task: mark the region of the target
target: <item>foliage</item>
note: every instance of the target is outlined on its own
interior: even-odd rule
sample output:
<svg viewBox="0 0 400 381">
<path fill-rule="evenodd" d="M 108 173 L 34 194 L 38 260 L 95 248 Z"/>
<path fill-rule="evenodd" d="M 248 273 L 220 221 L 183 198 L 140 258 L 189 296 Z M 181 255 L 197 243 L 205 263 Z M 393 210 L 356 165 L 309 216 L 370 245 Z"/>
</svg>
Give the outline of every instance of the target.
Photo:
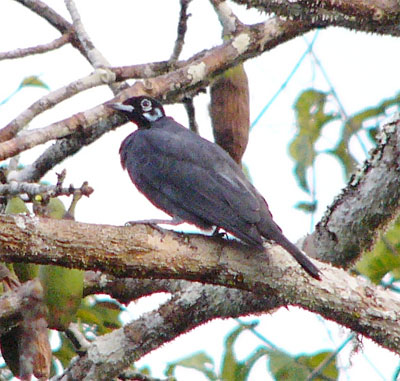
<svg viewBox="0 0 400 381">
<path fill-rule="evenodd" d="M 296 117 L 297 133 L 291 142 L 289 148 L 289 152 L 295 163 L 294 173 L 300 187 L 306 192 L 311 194 L 311 188 L 307 175 L 307 171 L 313 167 L 319 154 L 329 154 L 336 158 L 343 168 L 345 176 L 348 179 L 350 175 L 354 170 L 357 164 L 357 160 L 353 156 L 349 147 L 351 139 L 356 136 L 360 139 L 358 135 L 361 131 L 365 131 L 371 142 L 375 144 L 379 120 L 384 117 L 387 109 L 393 106 L 400 107 L 400 93 L 393 97 L 385 100 L 376 106 L 372 106 L 344 119 L 340 135 L 337 142 L 333 147 L 320 151 L 316 150 L 316 145 L 323 134 L 324 129 L 330 127 L 330 123 L 339 120 L 340 110 L 333 112 L 326 111 L 330 105 L 329 94 L 315 89 L 307 89 L 302 92 L 297 99 L 294 106 Z M 301 201 L 297 204 L 297 208 L 307 213 L 313 213 L 316 208 L 316 202 Z"/>
<path fill-rule="evenodd" d="M 391 283 L 400 280 L 400 218 L 398 218 L 393 225 L 381 238 L 377 243 L 372 251 L 365 253 L 357 263 L 355 268 L 360 273 L 368 277 L 373 282 L 377 284 L 381 283 L 382 279 L 387 273 L 391 273 L 392 278 Z"/>
<path fill-rule="evenodd" d="M 224 350 L 221 361 L 221 368 L 219 372 L 216 372 L 213 359 L 206 352 L 198 352 L 179 360 L 173 362 L 168 365 L 165 374 L 169 376 L 173 375 L 177 367 L 183 367 L 193 369 L 201 373 L 208 379 L 212 381 L 220 380 L 225 381 L 244 381 L 248 380 L 253 367 L 258 360 L 264 358 L 267 364 L 270 372 L 276 380 L 294 381 L 299 380 L 304 380 L 319 366 L 327 359 L 332 357 L 332 352 L 327 351 L 312 355 L 293 356 L 276 348 L 263 346 L 256 347 L 251 354 L 243 360 L 239 360 L 236 356 L 234 348 L 240 335 L 246 331 L 253 331 L 258 323 L 251 323 L 247 324 L 241 324 L 230 332 L 225 340 Z M 336 379 L 338 375 L 338 370 L 334 362 L 330 360 L 313 379 L 317 380 Z"/>
</svg>

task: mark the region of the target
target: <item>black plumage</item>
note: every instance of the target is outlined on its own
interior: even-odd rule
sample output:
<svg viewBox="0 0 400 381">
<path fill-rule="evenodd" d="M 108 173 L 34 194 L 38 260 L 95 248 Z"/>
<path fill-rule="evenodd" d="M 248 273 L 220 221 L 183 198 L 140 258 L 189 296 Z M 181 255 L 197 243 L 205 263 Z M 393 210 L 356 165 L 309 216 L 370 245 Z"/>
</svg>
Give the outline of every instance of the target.
<svg viewBox="0 0 400 381">
<path fill-rule="evenodd" d="M 221 147 L 204 139 L 165 115 L 162 105 L 150 97 L 140 96 L 127 99 L 122 103 L 114 103 L 109 106 L 124 113 L 139 128 L 124 140 L 120 148 L 121 164 L 126 168 L 133 183 L 154 205 L 173 217 L 174 222 L 188 222 L 204 229 L 215 227 L 223 229 L 250 245 L 262 249 L 263 237 L 274 241 L 288 251 L 309 274 L 315 278 L 320 279 L 320 271 L 306 256 L 282 234 L 281 230 L 273 220 L 266 201 L 247 179 L 241 169 Z"/>
</svg>

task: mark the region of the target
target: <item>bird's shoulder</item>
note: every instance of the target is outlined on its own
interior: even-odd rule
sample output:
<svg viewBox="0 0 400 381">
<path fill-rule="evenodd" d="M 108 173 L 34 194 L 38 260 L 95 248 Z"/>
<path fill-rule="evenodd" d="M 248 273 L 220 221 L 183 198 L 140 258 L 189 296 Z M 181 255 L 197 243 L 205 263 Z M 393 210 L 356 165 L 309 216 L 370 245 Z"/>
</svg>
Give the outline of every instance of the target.
<svg viewBox="0 0 400 381">
<path fill-rule="evenodd" d="M 218 165 L 219 162 L 230 160 L 229 155 L 221 148 L 215 144 L 199 136 L 170 117 L 164 117 L 151 124 L 153 125 L 148 129 L 140 129 L 135 132 L 129 142 L 124 144 L 134 146 L 136 151 L 145 152 L 149 155 L 157 155 L 160 157 L 170 158 L 175 160 L 191 162 L 195 165 L 206 166 L 208 167 Z"/>
</svg>

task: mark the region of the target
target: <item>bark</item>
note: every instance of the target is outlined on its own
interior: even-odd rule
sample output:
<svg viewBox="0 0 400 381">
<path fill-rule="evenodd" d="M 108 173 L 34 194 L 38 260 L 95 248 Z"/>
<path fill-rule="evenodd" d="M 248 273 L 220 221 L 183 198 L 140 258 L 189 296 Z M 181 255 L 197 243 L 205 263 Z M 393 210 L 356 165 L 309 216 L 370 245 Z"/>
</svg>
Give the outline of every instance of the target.
<svg viewBox="0 0 400 381">
<path fill-rule="evenodd" d="M 400 303 L 393 293 L 327 264 L 318 263 L 323 273 L 323 280 L 319 282 L 307 276 L 283 249 L 269 245 L 264 252 L 256 252 L 238 243 L 197 235 L 185 235 L 141 225 L 126 227 L 86 224 L 27 216 L 0 216 L 0 261 L 51 264 L 105 272 L 87 275 L 86 293 L 108 291 L 125 302 L 149 293 L 162 291 L 173 293 L 173 298 L 159 309 L 122 328 L 95 340 L 86 354 L 73 363 L 61 379 L 112 379 L 133 361 L 166 342 L 210 319 L 269 311 L 283 305 L 296 305 L 320 314 L 370 338 L 384 347 L 399 352 L 400 330 L 398 326 Z M 248 26 L 240 23 L 227 6 L 227 2 L 214 0 L 213 4 L 224 24 L 232 33 L 232 38 L 220 45 L 197 54 L 185 61 L 160 62 L 97 70 L 94 74 L 50 94 L 33 105 L 3 132 L 4 142 L 0 143 L 0 159 L 4 159 L 42 143 L 58 139 L 34 163 L 16 174 L 15 180 L 38 180 L 58 163 L 126 121 L 103 104 L 42 128 L 15 136 L 36 115 L 85 89 L 131 78 L 145 79 L 122 92 L 112 102 L 145 93 L 171 103 L 181 100 L 188 94 L 195 94 L 222 72 L 317 27 L 336 26 L 397 36 L 399 32 L 400 4 L 393 0 L 379 1 L 365 0 L 347 1 L 335 0 L 278 2 L 245 0 L 235 1 L 276 15 L 262 23 Z M 305 250 L 316 258 L 342 266 L 347 267 L 373 244 L 378 231 L 387 226 L 397 214 L 399 199 L 399 121 L 387 127 L 374 154 L 331 206 L 315 232 L 306 241 Z M 94 47 L 83 28 L 79 27 L 79 14 L 72 8 L 73 24 L 69 23 L 40 0 L 17 0 L 54 26 L 94 66 L 106 66 L 106 61 L 91 58 Z M 0 297 L 0 317 L 6 326 L 17 322 L 26 299 L 15 290 Z M 19 290 L 32 285 L 26 282 Z M 58 42 L 51 44 L 50 48 L 58 47 Z M 210 284 L 202 285 L 193 281 Z"/>
<path fill-rule="evenodd" d="M 205 322 L 213 318 L 237 316 L 240 314 L 261 311 L 280 305 L 279 297 L 272 296 L 264 297 L 254 297 L 253 293 L 239 291 L 222 287 L 204 286 L 197 283 L 191 283 L 181 292 L 176 294 L 171 301 L 165 303 L 156 311 L 150 313 L 118 330 L 98 338 L 89 349 L 87 353 L 76 361 L 63 375 L 54 378 L 54 380 L 109 380 L 114 378 L 125 368 L 148 352 L 194 328 L 201 322 Z M 236 303 L 223 303 L 222 300 L 235 301 Z"/>
<path fill-rule="evenodd" d="M 400 195 L 400 178 L 399 174 L 400 162 L 400 119 L 385 126 L 379 138 L 380 142 L 364 165 L 352 177 L 349 183 L 336 198 L 321 221 L 317 225 L 312 235 L 307 238 L 304 248 L 310 255 L 338 266 L 349 267 L 357 260 L 364 251 L 370 250 L 381 232 L 385 230 L 398 215 Z"/>
<path fill-rule="evenodd" d="M 400 333 L 397 321 L 400 317 L 400 303 L 391 293 L 371 284 L 360 277 L 354 277 L 342 270 L 319 263 L 324 278 L 321 282 L 311 279 L 284 250 L 276 246 L 268 247 L 265 252 L 257 252 L 239 243 L 218 238 L 153 229 L 149 226 L 119 227 L 104 225 L 96 225 L 19 215 L 15 216 L 0 216 L 0 235 L 1 261 L 52 264 L 89 270 L 98 270 L 121 277 L 160 279 L 184 279 L 249 291 L 263 297 L 275 297 L 287 304 L 299 306 L 322 315 L 369 337 L 380 344 L 392 350 L 399 350 L 398 343 Z"/>
<path fill-rule="evenodd" d="M 400 5 L 398 1 L 394 0 L 330 0 L 321 0 L 312 2 L 305 0 L 298 0 L 287 2 L 264 0 L 234 0 L 234 2 L 256 8 L 261 11 L 287 17 L 293 20 L 301 20 L 306 23 L 319 21 L 324 22 L 328 22 L 330 26 L 340 26 L 348 29 L 392 35 L 393 36 L 399 36 L 399 31 L 395 25 L 398 24 L 400 17 Z"/>
</svg>

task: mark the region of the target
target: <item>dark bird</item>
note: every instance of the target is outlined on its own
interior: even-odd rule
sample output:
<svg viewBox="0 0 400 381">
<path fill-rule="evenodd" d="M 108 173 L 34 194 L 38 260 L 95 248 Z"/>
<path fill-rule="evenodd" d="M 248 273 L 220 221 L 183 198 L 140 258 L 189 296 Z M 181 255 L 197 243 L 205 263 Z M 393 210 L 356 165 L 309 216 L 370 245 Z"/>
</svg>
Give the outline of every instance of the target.
<svg viewBox="0 0 400 381">
<path fill-rule="evenodd" d="M 204 139 L 165 115 L 163 107 L 158 101 L 146 96 L 131 97 L 122 103 L 108 104 L 114 109 L 120 111 L 138 126 L 137 130 L 128 136 L 122 143 L 120 149 L 121 164 L 128 172 L 133 184 L 155 205 L 174 218 L 168 221 L 160 220 L 151 220 L 151 222 L 176 224 L 188 222 L 204 229 L 221 228 L 248 244 L 259 249 L 263 249 L 263 237 L 274 241 L 288 251 L 313 278 L 320 279 L 320 271 L 307 257 L 304 253 L 288 240 L 282 233 L 280 228 L 273 220 L 266 201 L 248 180 L 236 162 L 219 146 Z"/>
</svg>

